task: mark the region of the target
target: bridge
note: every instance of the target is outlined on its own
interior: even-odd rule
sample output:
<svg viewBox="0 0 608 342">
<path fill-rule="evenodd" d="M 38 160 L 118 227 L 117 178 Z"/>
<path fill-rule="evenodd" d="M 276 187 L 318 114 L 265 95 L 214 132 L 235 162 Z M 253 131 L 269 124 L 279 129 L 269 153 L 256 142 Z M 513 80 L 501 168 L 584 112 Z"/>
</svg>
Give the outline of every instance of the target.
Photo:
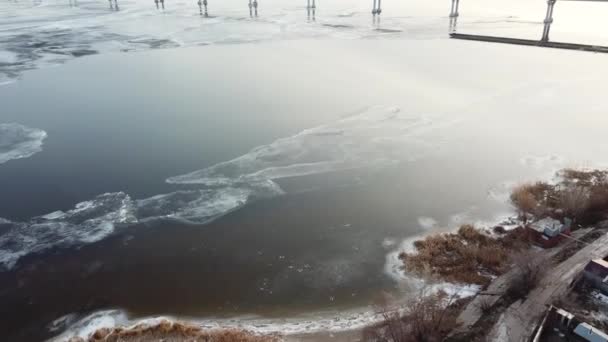
<svg viewBox="0 0 608 342">
<path fill-rule="evenodd" d="M 198 4 L 201 16 L 209 17 L 208 6 L 208 0 L 198 0 L 197 4 Z M 251 17 L 258 16 L 258 0 L 249 0 L 248 6 L 249 8 L 249 13 Z M 307 0 L 306 8 L 308 13 L 309 20 L 311 16 L 311 13 L 314 19 L 316 12 L 316 0 Z M 371 12 L 374 17 L 377 15 L 379 16 L 382 12 L 381 5 L 381 0 L 373 0 L 373 3 Z M 161 1 L 164 9 L 164 0 L 155 0 L 156 6 L 158 9 L 158 1 Z M 111 5 L 112 7 L 112 0 L 109 0 Z M 115 3 L 118 0 L 114 0 Z"/>
<path fill-rule="evenodd" d="M 507 37 L 502 37 L 456 33 L 456 27 L 457 19 L 459 16 L 459 4 L 460 0 L 452 0 L 452 4 L 450 12 L 450 37 L 456 39 L 479 41 L 497 43 L 544 47 L 563 49 L 586 51 L 595 52 L 608 53 L 608 46 L 602 46 L 583 44 L 560 42 L 554 42 L 549 39 L 549 35 L 553 18 L 554 8 L 557 0 L 548 0 L 542 35 L 540 40 L 511 38 Z M 562 1 L 580 1 L 603 2 L 607 2 L 608 0 L 559 0 Z"/>
<path fill-rule="evenodd" d="M 604 53 L 608 53 L 608 46 L 593 45 L 564 42 L 556 42 L 549 39 L 549 34 L 553 20 L 553 13 L 557 0 L 547 0 L 547 8 L 541 38 L 538 40 L 471 34 L 456 33 L 456 30 L 458 17 L 460 16 L 459 10 L 460 0 L 451 0 L 451 7 L 449 15 L 449 37 L 455 39 L 517 45 L 543 47 Z M 382 12 L 381 3 L 382 0 L 373 0 L 371 13 L 375 22 Z M 307 0 L 306 7 L 309 19 L 315 20 L 316 10 L 316 0 Z M 251 17 L 258 17 L 258 0 L 248 0 L 249 13 Z M 197 3 L 199 7 L 201 16 L 205 17 L 209 17 L 208 6 L 208 0 L 198 0 Z M 118 0 L 108 0 L 110 4 L 110 10 L 119 11 Z M 608 0 L 558 0 L 565 1 L 608 2 Z M 160 2 L 164 10 L 164 0 L 154 0 L 158 10 Z"/>
</svg>

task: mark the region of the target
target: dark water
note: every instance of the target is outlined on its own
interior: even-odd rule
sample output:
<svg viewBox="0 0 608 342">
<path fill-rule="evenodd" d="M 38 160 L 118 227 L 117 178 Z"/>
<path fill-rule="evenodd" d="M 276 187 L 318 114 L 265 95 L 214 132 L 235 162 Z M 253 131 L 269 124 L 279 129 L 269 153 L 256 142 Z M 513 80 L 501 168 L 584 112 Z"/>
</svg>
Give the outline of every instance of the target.
<svg viewBox="0 0 608 342">
<path fill-rule="evenodd" d="M 595 102 L 582 121 L 576 111 L 600 94 L 604 71 L 600 56 L 537 50 L 524 57 L 514 47 L 462 45 L 449 41 L 350 41 L 320 40 L 193 48 L 130 54 L 110 54 L 78 60 L 60 67 L 29 72 L 22 81 L 0 88 L 1 120 L 43 129 L 48 133 L 41 152 L 29 158 L 10 161 L 0 166 L 0 217 L 20 221 L 58 210 L 67 210 L 104 192 L 124 191 L 136 200 L 177 190 L 214 186 L 166 184 L 166 178 L 209 167 L 245 154 L 251 150 L 308 129 L 358 115 L 374 105 L 399 107 L 401 112 L 427 118 L 421 132 L 392 132 L 390 145 L 372 130 L 384 121 L 356 121 L 357 133 L 386 149 L 371 149 L 345 144 L 344 153 L 354 153 L 356 167 L 276 180 L 285 194 L 253 201 L 206 225 L 177 223 L 173 220 L 147 221 L 115 229 L 115 233 L 100 241 L 69 248 L 52 248 L 22 257 L 14 268 L 0 273 L 0 333 L 14 341 L 49 338 L 48 323 L 71 312 L 83 314 L 109 308 L 122 308 L 135 317 L 163 314 L 194 317 L 236 317 L 253 314 L 277 318 L 328 309 L 338 310 L 369 305 L 381 291 L 396 291 L 400 284 L 387 269 L 387 255 L 399 249 L 402 240 L 430 231 L 454 228 L 458 223 L 493 219 L 496 215 L 510 212 L 504 201 L 509 186 L 526 179 L 551 175 L 558 167 L 597 164 L 608 142 L 602 133 L 606 127 L 605 105 Z M 314 153 L 330 150 L 344 132 L 328 129 L 318 136 L 321 148 Z M 506 69 L 497 70 L 494 59 L 510 56 Z M 293 157 L 276 153 L 269 164 Z M 471 49 L 476 49 L 476 68 L 471 67 Z M 444 52 L 453 56 L 449 64 L 441 63 Z M 572 60 L 577 60 L 580 70 L 568 70 Z M 558 137 L 575 136 L 576 143 Z"/>
</svg>

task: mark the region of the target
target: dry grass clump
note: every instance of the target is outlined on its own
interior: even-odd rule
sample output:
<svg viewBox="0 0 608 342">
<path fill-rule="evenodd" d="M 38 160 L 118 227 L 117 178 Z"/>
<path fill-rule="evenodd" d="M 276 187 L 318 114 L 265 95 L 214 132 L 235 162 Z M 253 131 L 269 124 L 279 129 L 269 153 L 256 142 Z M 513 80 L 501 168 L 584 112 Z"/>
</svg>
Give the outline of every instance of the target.
<svg viewBox="0 0 608 342">
<path fill-rule="evenodd" d="M 69 342 L 141 342 L 152 341 L 175 342 L 272 342 L 279 341 L 278 336 L 264 336 L 258 335 L 245 331 L 233 329 L 225 330 L 205 330 L 197 326 L 178 322 L 172 322 L 165 320 L 155 325 L 151 325 L 143 324 L 128 328 L 103 328 L 96 331 L 86 340 L 78 337 L 71 338 Z"/>
<path fill-rule="evenodd" d="M 519 228 L 509 232 L 498 238 L 493 238 L 485 234 L 471 225 L 462 225 L 456 233 L 435 234 L 413 243 L 416 249 L 415 253 L 401 253 L 399 257 L 403 261 L 405 268 L 409 271 L 420 274 L 431 274 L 449 282 L 466 283 L 485 285 L 489 284 L 492 275 L 502 274 L 506 269 L 513 249 L 519 250 L 529 246 L 524 230 Z"/>
<path fill-rule="evenodd" d="M 608 170 L 587 170 L 565 169 L 559 172 L 560 182 L 554 185 L 542 182 L 518 186 L 512 192 L 510 198 L 513 205 L 519 212 L 522 219 L 526 221 L 529 215 L 537 217 L 544 217 L 548 216 L 559 218 L 566 216 L 573 218 L 579 223 L 588 224 L 593 224 L 608 218 Z"/>
</svg>

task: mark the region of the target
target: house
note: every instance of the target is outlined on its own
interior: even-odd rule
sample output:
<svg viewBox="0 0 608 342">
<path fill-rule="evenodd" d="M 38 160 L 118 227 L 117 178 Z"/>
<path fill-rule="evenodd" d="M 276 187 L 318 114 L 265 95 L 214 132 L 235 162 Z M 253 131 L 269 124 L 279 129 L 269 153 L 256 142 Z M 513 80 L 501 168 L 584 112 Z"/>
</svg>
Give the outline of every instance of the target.
<svg viewBox="0 0 608 342">
<path fill-rule="evenodd" d="M 588 283 L 599 290 L 604 294 L 608 295 L 608 261 L 601 259 L 594 259 L 589 262 L 586 266 L 583 272 L 583 276 Z"/>
<path fill-rule="evenodd" d="M 569 312 L 551 305 L 545 314 L 545 315 L 541 323 L 536 327 L 534 335 L 531 341 L 534 342 L 540 342 L 558 340 L 563 340 L 573 329 L 576 326 L 580 323 L 573 314 Z"/>
<path fill-rule="evenodd" d="M 564 235 L 570 235 L 571 231 L 571 220 L 567 218 L 564 219 L 564 223 L 549 217 L 531 223 L 527 226 L 527 230 L 533 241 L 544 248 L 550 248 L 556 246 L 564 237 Z"/>
<path fill-rule="evenodd" d="M 608 335 L 587 323 L 581 321 L 573 314 L 567 311 L 554 306 L 550 306 L 545 315 L 542 321 L 536 329 L 533 337 L 530 341 L 535 342 L 571 341 L 581 342 L 608 342 Z"/>
<path fill-rule="evenodd" d="M 587 323 L 582 323 L 577 325 L 573 332 L 576 335 L 586 341 L 595 342 L 608 342 L 608 334 L 605 333 L 595 328 Z"/>
</svg>

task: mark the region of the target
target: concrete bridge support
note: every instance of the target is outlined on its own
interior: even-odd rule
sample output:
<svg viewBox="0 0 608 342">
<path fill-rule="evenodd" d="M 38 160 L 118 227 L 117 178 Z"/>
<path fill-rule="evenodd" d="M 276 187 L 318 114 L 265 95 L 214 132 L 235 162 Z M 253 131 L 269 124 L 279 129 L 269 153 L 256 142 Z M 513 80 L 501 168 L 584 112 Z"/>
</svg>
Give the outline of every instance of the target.
<svg viewBox="0 0 608 342">
<path fill-rule="evenodd" d="M 452 0 L 452 3 L 449 17 L 452 18 L 457 18 L 459 15 L 459 0 Z"/>
<path fill-rule="evenodd" d="M 381 0 L 373 0 L 373 4 L 372 13 L 375 17 L 375 15 L 380 15 L 382 11 L 381 6 Z"/>
<path fill-rule="evenodd" d="M 548 5 L 546 15 L 544 22 L 544 27 L 542 36 L 541 41 L 544 42 L 548 42 L 549 40 L 549 34 L 551 25 L 553 21 L 553 13 L 556 0 L 548 0 L 547 3 Z"/>
</svg>

